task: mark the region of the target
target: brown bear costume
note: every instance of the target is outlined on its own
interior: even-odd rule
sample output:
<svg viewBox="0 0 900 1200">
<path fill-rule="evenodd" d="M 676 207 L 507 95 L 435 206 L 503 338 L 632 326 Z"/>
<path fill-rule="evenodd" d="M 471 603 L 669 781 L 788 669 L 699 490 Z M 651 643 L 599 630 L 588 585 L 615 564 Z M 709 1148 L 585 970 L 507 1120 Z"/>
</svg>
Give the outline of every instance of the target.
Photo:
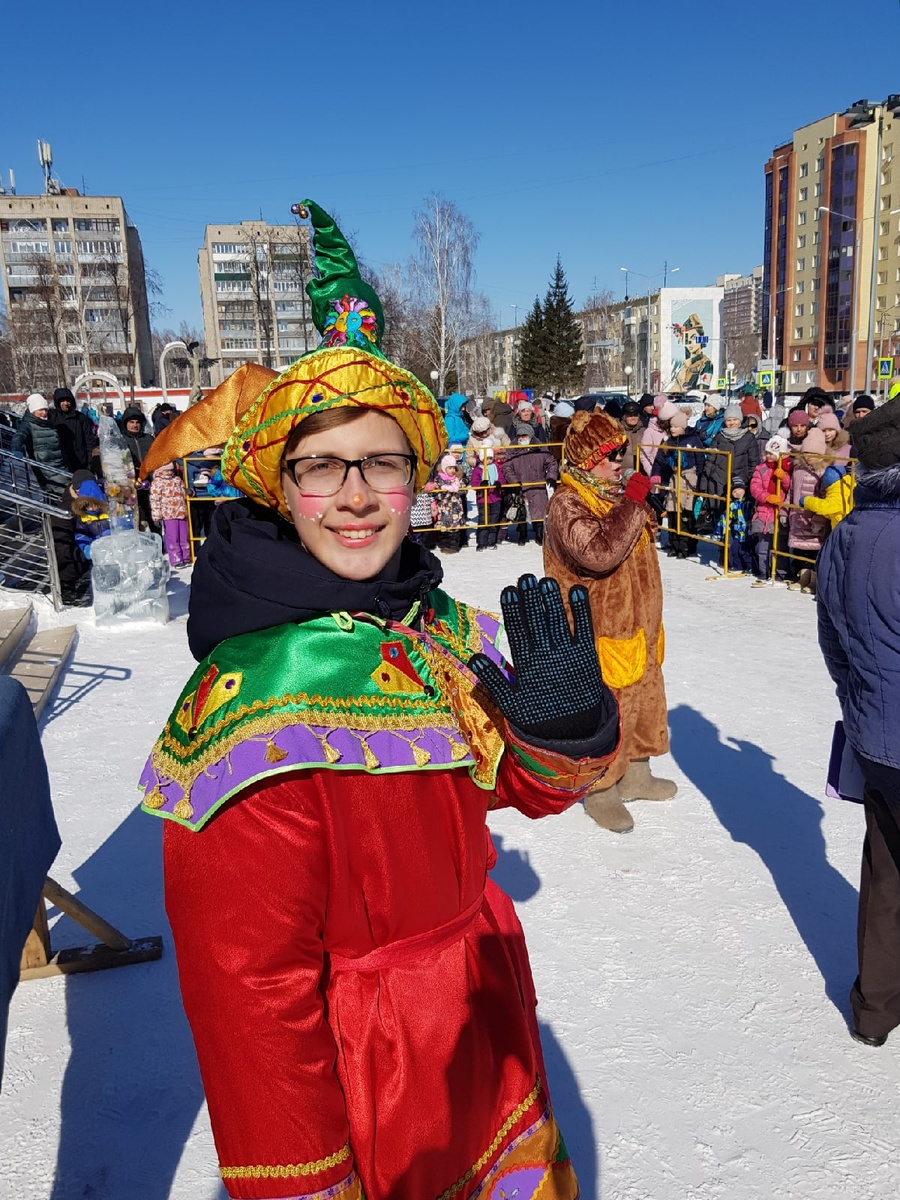
<svg viewBox="0 0 900 1200">
<path fill-rule="evenodd" d="M 622 733 L 620 747 L 603 780 L 603 788 L 587 796 L 585 810 L 603 827 L 622 833 L 634 827 L 623 801 L 641 799 L 670 799 L 676 792 L 674 783 L 651 776 L 648 759 L 668 752 L 667 708 L 662 670 L 664 635 L 662 620 L 662 586 L 655 542 L 656 521 L 650 508 L 625 496 L 622 481 L 605 481 L 591 472 L 628 440 L 620 425 L 604 413 L 581 413 L 574 414 L 565 442 L 565 465 L 547 513 L 544 548 L 544 574 L 557 580 L 564 597 L 578 583 L 588 590 L 604 681 L 613 689 L 620 709 Z"/>
</svg>

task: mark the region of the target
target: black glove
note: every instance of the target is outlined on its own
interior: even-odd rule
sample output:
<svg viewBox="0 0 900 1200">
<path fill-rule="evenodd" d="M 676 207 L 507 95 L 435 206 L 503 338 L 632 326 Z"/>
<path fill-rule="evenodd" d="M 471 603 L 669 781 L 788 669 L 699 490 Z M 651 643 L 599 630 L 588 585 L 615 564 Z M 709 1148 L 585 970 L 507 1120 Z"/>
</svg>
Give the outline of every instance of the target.
<svg viewBox="0 0 900 1200">
<path fill-rule="evenodd" d="M 586 591 L 578 585 L 570 590 L 569 600 L 574 622 L 574 636 L 571 631 L 557 581 L 525 574 L 516 586 L 504 588 L 501 597 L 503 619 L 509 640 L 515 681 L 511 684 L 500 669 L 483 654 L 475 654 L 468 663 L 489 696 L 511 725 L 523 734 L 544 741 L 570 742 L 592 737 L 617 710 L 614 699 L 603 682 L 593 634 L 590 608 Z"/>
</svg>

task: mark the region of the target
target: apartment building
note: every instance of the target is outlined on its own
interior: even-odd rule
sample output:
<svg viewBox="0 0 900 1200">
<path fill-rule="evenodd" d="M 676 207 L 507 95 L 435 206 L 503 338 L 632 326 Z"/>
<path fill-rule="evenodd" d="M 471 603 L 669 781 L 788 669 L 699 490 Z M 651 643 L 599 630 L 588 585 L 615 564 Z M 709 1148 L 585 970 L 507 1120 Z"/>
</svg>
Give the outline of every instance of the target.
<svg viewBox="0 0 900 1200">
<path fill-rule="evenodd" d="M 124 386 L 142 387 L 156 382 L 150 339 L 150 318 L 143 254 L 138 230 L 130 220 L 120 196 L 81 196 L 76 189 L 61 189 L 41 195 L 0 195 L 0 277 L 16 386 L 19 390 L 48 392 L 60 385 L 72 385 L 81 373 L 102 369 L 115 375 Z"/>
<path fill-rule="evenodd" d="M 735 380 L 742 381 L 752 378 L 762 353 L 762 334 L 763 266 L 754 268 L 749 275 L 727 274 L 717 277 L 717 285 L 723 289 L 722 319 L 722 355 L 724 363 L 732 362 L 734 366 L 732 374 Z"/>
<path fill-rule="evenodd" d="M 876 357 L 883 341 L 886 355 L 900 349 L 900 237 L 895 205 L 900 209 L 900 190 L 891 182 L 894 148 L 900 149 L 900 127 L 894 114 L 900 98 L 892 97 L 883 105 L 860 101 L 845 113 L 834 113 L 796 130 L 791 141 L 776 148 L 765 166 L 765 241 L 762 298 L 762 357 L 778 364 L 780 386 L 792 394 L 814 385 L 841 392 L 873 389 L 878 381 L 868 378 L 867 349 L 871 329 Z"/>
<path fill-rule="evenodd" d="M 281 370 L 318 344 L 318 335 L 312 322 L 310 302 L 305 289 L 311 270 L 309 227 L 298 225 L 272 225 L 262 221 L 244 221 L 239 224 L 206 226 L 203 246 L 198 253 L 198 259 L 206 353 L 219 361 L 211 369 L 213 386 L 219 383 L 241 364 L 250 361 Z"/>
</svg>

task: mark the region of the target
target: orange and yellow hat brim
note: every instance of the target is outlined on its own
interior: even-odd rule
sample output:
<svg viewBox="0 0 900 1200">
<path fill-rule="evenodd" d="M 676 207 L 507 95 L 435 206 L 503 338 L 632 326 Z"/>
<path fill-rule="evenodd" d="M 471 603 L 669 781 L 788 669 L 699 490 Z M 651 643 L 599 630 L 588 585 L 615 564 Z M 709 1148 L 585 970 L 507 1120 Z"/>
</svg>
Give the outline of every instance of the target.
<svg viewBox="0 0 900 1200">
<path fill-rule="evenodd" d="M 442 417 L 432 394 L 412 374 L 377 355 L 352 347 L 325 347 L 304 356 L 270 382 L 237 423 L 225 447 L 221 468 L 224 479 L 252 499 L 275 509 L 291 519 L 283 494 L 281 465 L 285 446 L 293 430 L 312 414 L 340 407 L 373 409 L 393 418 L 399 424 L 417 457 L 416 489 L 423 487 L 447 440 Z"/>
</svg>

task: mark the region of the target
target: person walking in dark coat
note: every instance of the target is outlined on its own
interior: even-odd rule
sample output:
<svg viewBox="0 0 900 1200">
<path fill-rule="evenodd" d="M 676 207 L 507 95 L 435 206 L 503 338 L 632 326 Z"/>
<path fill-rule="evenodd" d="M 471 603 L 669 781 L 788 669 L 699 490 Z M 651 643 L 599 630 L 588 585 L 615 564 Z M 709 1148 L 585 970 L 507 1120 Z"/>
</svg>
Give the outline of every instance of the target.
<svg viewBox="0 0 900 1200">
<path fill-rule="evenodd" d="M 818 639 L 841 706 L 846 739 L 855 755 L 863 775 L 866 824 L 859 897 L 858 946 L 859 973 L 851 991 L 852 1037 L 870 1046 L 880 1046 L 900 1023 L 900 714 L 900 401 L 897 397 L 856 424 L 854 435 L 858 460 L 854 508 L 824 542 L 817 565 Z"/>
<path fill-rule="evenodd" d="M 92 421 L 83 413 L 78 410 L 74 394 L 67 387 L 59 387 L 53 393 L 54 408 L 50 413 L 50 420 L 55 427 L 67 468 L 73 474 L 77 471 L 90 470 L 96 475 L 100 473 L 99 439 Z"/>
</svg>

